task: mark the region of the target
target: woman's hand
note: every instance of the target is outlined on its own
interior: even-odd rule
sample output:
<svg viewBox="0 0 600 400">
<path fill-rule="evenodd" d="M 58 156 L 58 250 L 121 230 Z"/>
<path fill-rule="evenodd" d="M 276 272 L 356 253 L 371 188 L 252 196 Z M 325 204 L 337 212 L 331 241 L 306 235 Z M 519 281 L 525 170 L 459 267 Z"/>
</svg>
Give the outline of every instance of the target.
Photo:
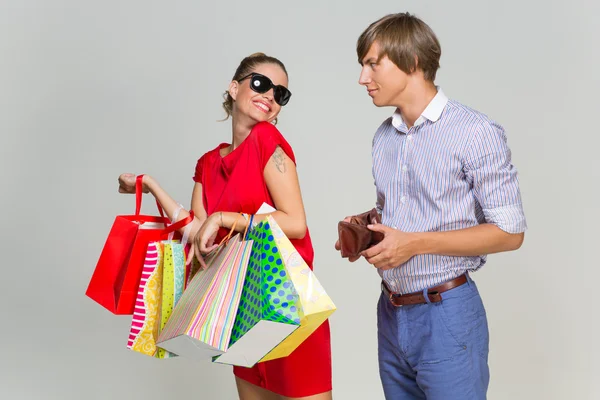
<svg viewBox="0 0 600 400">
<path fill-rule="evenodd" d="M 119 176 L 118 180 L 119 184 L 119 190 L 118 188 L 119 193 L 136 194 L 136 175 L 129 173 L 124 173 Z M 147 174 L 142 179 L 142 189 L 143 193 L 149 193 L 147 182 L 150 178 Z"/>
<path fill-rule="evenodd" d="M 213 214 L 206 219 L 202 226 L 196 234 L 192 242 L 192 247 L 190 259 L 195 256 L 201 264 L 203 269 L 205 269 L 206 265 L 202 257 L 202 255 L 209 253 L 219 246 L 214 243 L 222 222 L 222 216 L 220 212 Z"/>
</svg>

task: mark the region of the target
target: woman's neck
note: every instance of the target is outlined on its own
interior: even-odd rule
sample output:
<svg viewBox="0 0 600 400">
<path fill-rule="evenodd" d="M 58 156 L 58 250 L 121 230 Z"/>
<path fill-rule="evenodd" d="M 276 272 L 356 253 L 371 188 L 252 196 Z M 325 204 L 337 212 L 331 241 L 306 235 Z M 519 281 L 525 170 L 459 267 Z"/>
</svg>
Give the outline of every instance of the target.
<svg viewBox="0 0 600 400">
<path fill-rule="evenodd" d="M 232 117 L 232 137 L 230 146 L 222 150 L 222 155 L 226 155 L 234 150 L 247 138 L 251 131 L 253 126 L 255 123 L 251 121 L 241 118 Z"/>
</svg>

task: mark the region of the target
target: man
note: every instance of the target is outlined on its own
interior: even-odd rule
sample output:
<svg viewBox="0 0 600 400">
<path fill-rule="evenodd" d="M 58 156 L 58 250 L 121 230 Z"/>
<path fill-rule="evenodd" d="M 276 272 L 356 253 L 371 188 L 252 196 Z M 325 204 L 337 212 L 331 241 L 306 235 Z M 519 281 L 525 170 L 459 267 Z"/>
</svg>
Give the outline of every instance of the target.
<svg viewBox="0 0 600 400">
<path fill-rule="evenodd" d="M 378 337 L 380 374 L 386 399 L 485 399 L 489 380 L 488 357 L 489 338 L 485 311 L 476 286 L 469 274 L 485 264 L 487 254 L 515 250 L 521 246 L 526 228 L 516 170 L 511 163 L 511 155 L 503 128 L 485 115 L 447 98 L 434 83 L 441 53 L 440 44 L 430 27 L 421 20 L 407 13 L 386 16 L 370 25 L 358 39 L 357 54 L 362 68 L 359 83 L 365 87 L 377 107 L 393 106 L 397 110 L 378 129 L 372 142 L 373 172 L 377 195 L 377 208 L 383 222 L 368 228 L 384 234 L 384 240 L 360 254 L 382 275 L 382 292 L 378 307 Z"/>
</svg>

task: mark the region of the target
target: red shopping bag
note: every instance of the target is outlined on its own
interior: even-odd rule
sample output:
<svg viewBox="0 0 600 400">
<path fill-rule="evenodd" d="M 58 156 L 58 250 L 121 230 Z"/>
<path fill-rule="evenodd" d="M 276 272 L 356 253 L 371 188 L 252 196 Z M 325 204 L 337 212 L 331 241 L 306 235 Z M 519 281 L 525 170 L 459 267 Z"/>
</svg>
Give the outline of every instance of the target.
<svg viewBox="0 0 600 400">
<path fill-rule="evenodd" d="M 136 178 L 136 208 L 135 215 L 127 215 L 117 216 L 111 229 L 87 289 L 86 295 L 113 313 L 120 315 L 132 315 L 136 299 L 146 253 L 149 242 L 166 240 L 170 233 L 174 233 L 176 239 L 180 233 L 176 231 L 194 220 L 192 211 L 188 217 L 173 224 L 164 216 L 161 205 L 157 202 L 158 209 L 161 216 L 140 215 L 142 196 L 142 174 Z"/>
</svg>

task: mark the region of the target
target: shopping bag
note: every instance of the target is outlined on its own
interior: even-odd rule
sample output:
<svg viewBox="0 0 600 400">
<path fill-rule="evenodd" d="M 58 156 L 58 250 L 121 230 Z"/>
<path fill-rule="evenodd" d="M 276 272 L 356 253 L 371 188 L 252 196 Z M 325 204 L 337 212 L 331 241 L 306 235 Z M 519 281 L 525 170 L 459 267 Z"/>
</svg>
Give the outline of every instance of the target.
<svg viewBox="0 0 600 400">
<path fill-rule="evenodd" d="M 197 271 L 188 285 L 158 338 L 158 346 L 180 356 L 200 360 L 209 360 L 213 356 L 220 354 L 227 350 L 230 340 L 233 325 L 239 304 L 248 265 L 252 244 L 252 240 L 243 240 L 243 235 L 237 234 L 231 238 L 235 225 L 228 236 L 222 241 L 218 247 L 205 257 L 206 269 Z"/>
<path fill-rule="evenodd" d="M 313 272 L 302 258 L 291 242 L 285 235 L 273 217 L 269 216 L 266 220 L 270 226 L 273 237 L 273 242 L 279 250 L 284 267 L 298 295 L 299 301 L 299 309 L 301 310 L 300 327 L 295 330 L 262 359 L 261 362 L 288 356 L 322 324 L 337 308 L 318 280 Z"/>
<path fill-rule="evenodd" d="M 86 291 L 86 295 L 110 311 L 115 314 L 132 314 L 135 304 L 142 270 L 147 249 L 150 242 L 163 240 L 168 238 L 169 234 L 175 232 L 193 219 L 193 214 L 177 223 L 169 225 L 169 219 L 164 217 L 162 209 L 157 202 L 161 216 L 140 215 L 142 196 L 142 174 L 136 178 L 136 210 L 134 215 L 122 215 L 116 217 Z M 174 237 L 179 238 L 180 236 L 177 232 Z"/>
<path fill-rule="evenodd" d="M 251 367 L 267 355 L 287 337 L 299 328 L 303 316 L 299 304 L 299 297 L 285 269 L 281 253 L 274 240 L 271 223 L 275 220 L 271 219 L 260 223 L 249 232 L 249 237 L 253 242 L 252 254 L 240 303 L 235 321 L 230 345 L 225 353 L 212 359 L 216 362 L 247 367 Z"/>
<path fill-rule="evenodd" d="M 161 242 L 151 242 L 148 247 L 139 287 L 138 296 L 135 307 L 127 347 L 135 351 L 158 358 L 170 358 L 176 355 L 156 346 L 158 336 L 168 320 L 174 307 L 183 293 L 183 286 L 185 263 L 184 245 L 170 240 Z"/>
</svg>

